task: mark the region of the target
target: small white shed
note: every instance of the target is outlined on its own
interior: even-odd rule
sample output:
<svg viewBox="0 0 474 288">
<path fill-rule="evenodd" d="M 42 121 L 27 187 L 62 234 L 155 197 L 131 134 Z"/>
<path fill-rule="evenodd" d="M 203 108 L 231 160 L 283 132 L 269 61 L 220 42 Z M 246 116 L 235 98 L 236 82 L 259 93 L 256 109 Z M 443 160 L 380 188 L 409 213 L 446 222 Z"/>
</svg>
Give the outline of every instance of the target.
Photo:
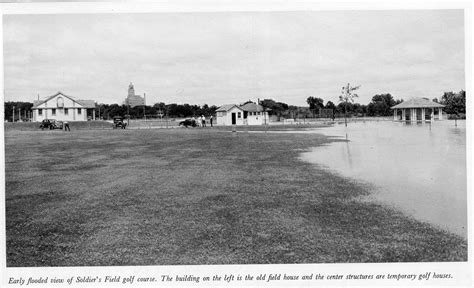
<svg viewBox="0 0 474 288">
<path fill-rule="evenodd" d="M 224 105 L 218 108 L 216 111 L 217 124 L 225 126 L 234 125 L 259 125 L 268 124 L 269 120 L 268 113 L 264 108 L 264 107 L 258 104 L 250 102 L 242 105 L 230 104 Z"/>
<path fill-rule="evenodd" d="M 243 120 L 243 116 L 244 112 L 241 108 L 234 104 L 227 104 L 229 105 L 224 105 L 220 107 L 216 110 L 216 116 L 217 124 L 220 125 L 226 126 L 233 125 L 242 125 L 244 124 Z"/>
</svg>

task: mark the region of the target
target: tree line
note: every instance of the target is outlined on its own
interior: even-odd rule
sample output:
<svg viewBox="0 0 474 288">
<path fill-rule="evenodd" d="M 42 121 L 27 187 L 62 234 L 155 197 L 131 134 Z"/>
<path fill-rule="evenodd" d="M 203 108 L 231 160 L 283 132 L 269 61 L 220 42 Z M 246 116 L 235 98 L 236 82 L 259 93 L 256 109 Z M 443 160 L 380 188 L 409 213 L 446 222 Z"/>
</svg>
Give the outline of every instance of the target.
<svg viewBox="0 0 474 288">
<path fill-rule="evenodd" d="M 96 104 L 94 109 L 88 109 L 87 113 L 90 118 L 93 116 L 93 110 L 95 110 L 95 115 L 97 119 L 109 120 L 116 116 L 127 117 L 129 116 L 132 119 L 139 119 L 144 118 L 144 116 L 153 118 L 168 117 L 173 117 L 178 118 L 182 117 L 207 116 L 214 115 L 218 107 L 214 105 L 210 106 L 206 104 L 202 105 L 178 104 L 175 103 L 167 104 L 161 102 L 155 104 L 152 106 L 141 106 L 129 107 L 128 105 L 110 104 Z M 31 117 L 33 103 L 27 102 L 11 102 L 5 102 L 4 120 L 11 122 L 14 114 L 14 121 L 22 120 L 23 121 L 28 121 Z"/>
<path fill-rule="evenodd" d="M 393 111 L 390 108 L 404 101 L 400 99 L 396 100 L 394 98 L 389 92 L 385 94 L 378 94 L 372 97 L 371 102 L 366 105 L 352 102 L 344 99 L 336 106 L 332 101 L 328 101 L 325 105 L 323 99 L 311 96 L 307 98 L 307 102 L 309 105 L 309 109 L 316 115 L 320 115 L 323 109 L 331 109 L 334 113 L 338 115 L 346 113 L 350 115 L 355 116 L 389 116 L 393 115 Z"/>
<path fill-rule="evenodd" d="M 4 102 L 4 120 L 7 121 L 12 121 L 14 115 L 14 121 L 23 120 L 21 121 L 26 121 L 30 119 L 33 105 L 33 103 L 27 102 Z"/>
<path fill-rule="evenodd" d="M 271 99 L 262 99 L 259 104 L 263 106 L 269 114 L 281 118 L 302 118 L 323 117 L 327 118 L 336 117 L 341 117 L 346 113 L 350 116 L 390 116 L 394 114 L 390 108 L 402 102 L 402 99 L 396 99 L 389 93 L 379 94 L 373 96 L 370 103 L 366 105 L 357 103 L 350 101 L 341 101 L 337 105 L 331 101 L 326 102 L 321 98 L 310 96 L 307 99 L 308 106 L 304 107 L 291 105 Z M 180 104 L 173 103 L 169 104 L 160 102 L 150 106 L 140 106 L 130 107 L 126 105 L 112 104 L 96 104 L 95 113 L 97 119 L 111 119 L 116 116 L 129 117 L 132 119 L 143 119 L 145 114 L 147 118 L 157 118 L 164 117 L 173 118 L 194 117 L 203 115 L 207 117 L 215 114 L 218 107 L 214 105 L 210 106 L 207 104 L 202 105 Z M 456 93 L 452 92 L 446 92 L 439 98 L 431 99 L 446 106 L 444 110 L 447 114 L 454 115 L 458 118 L 464 118 L 466 110 L 465 90 Z M 24 102 L 5 102 L 4 119 L 8 121 L 12 121 L 13 113 L 14 109 L 15 121 L 21 120 L 26 121 L 31 117 L 31 109 L 34 103 Z M 92 118 L 92 109 L 87 113 Z"/>
<path fill-rule="evenodd" d="M 180 104 L 173 103 L 171 104 L 167 104 L 161 102 L 151 105 L 130 107 L 128 105 L 108 104 L 97 104 L 95 109 L 96 111 L 96 117 L 100 117 L 102 119 L 110 119 L 116 116 L 129 117 L 132 119 L 137 119 L 146 117 L 151 118 L 160 118 L 165 117 L 172 118 L 195 117 L 203 115 L 206 116 L 214 115 L 218 107 L 214 105 L 210 106 L 207 104 L 202 105 Z"/>
<path fill-rule="evenodd" d="M 456 118 L 466 118 L 466 97 L 465 92 L 466 91 L 462 90 L 458 93 L 450 92 L 445 92 L 439 101 L 436 97 L 433 101 L 445 105 L 444 111 L 449 115 Z"/>
<path fill-rule="evenodd" d="M 333 109 L 334 113 L 339 114 L 344 113 L 345 105 L 348 114 L 355 116 L 389 116 L 393 115 L 393 111 L 390 108 L 403 102 L 403 99 L 395 99 L 389 92 L 384 94 L 378 94 L 373 96 L 370 103 L 366 105 L 362 104 L 345 101 L 342 101 L 337 105 L 330 101 L 325 104 L 323 99 L 310 96 L 306 99 L 309 105 L 309 109 L 317 115 L 320 114 L 323 109 Z M 432 99 L 432 101 L 445 105 L 444 112 L 450 115 L 456 115 L 460 118 L 465 118 L 466 110 L 466 100 L 465 91 L 461 90 L 459 93 L 451 92 L 445 92 L 439 99 L 437 98 Z"/>
</svg>

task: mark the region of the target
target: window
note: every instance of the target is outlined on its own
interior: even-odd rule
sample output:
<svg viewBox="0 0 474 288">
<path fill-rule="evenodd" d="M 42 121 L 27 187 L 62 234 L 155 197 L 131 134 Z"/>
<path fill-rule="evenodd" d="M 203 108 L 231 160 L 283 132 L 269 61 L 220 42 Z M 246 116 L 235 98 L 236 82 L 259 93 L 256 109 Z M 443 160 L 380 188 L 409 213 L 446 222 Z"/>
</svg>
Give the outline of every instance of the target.
<svg viewBox="0 0 474 288">
<path fill-rule="evenodd" d="M 64 107 L 64 101 L 62 97 L 58 97 L 57 100 L 57 107 Z"/>
<path fill-rule="evenodd" d="M 260 112 L 257 112 L 257 115 L 260 115 Z"/>
<path fill-rule="evenodd" d="M 42 109 L 38 109 L 38 115 L 42 116 L 40 115 L 44 114 L 42 113 Z"/>
<path fill-rule="evenodd" d="M 238 112 L 238 117 L 240 120 L 241 116 L 241 112 Z"/>
<path fill-rule="evenodd" d="M 68 115 L 68 108 L 64 108 L 64 114 L 67 115 Z"/>
<path fill-rule="evenodd" d="M 78 108 L 78 114 L 80 115 L 82 113 L 82 109 L 80 108 Z"/>
<path fill-rule="evenodd" d="M 54 107 L 52 110 L 52 116 L 55 116 L 56 114 L 56 110 Z"/>
</svg>

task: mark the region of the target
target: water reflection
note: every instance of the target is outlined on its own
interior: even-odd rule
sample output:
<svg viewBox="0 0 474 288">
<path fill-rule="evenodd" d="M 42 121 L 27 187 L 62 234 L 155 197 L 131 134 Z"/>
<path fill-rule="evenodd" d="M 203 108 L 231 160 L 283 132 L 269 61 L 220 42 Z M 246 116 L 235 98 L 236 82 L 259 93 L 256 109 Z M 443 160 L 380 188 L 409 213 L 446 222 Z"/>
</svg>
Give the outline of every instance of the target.
<svg viewBox="0 0 474 288">
<path fill-rule="evenodd" d="M 459 121 L 456 128 L 453 121 L 436 121 L 430 124 L 426 123 L 409 124 L 397 122 L 367 122 L 361 123 L 351 123 L 346 127 L 342 125 L 312 130 L 314 132 L 348 139 L 348 142 L 336 142 L 326 146 L 314 148 L 311 152 L 301 154 L 302 158 L 313 163 L 324 166 L 344 176 L 371 183 L 375 188 L 371 200 L 391 205 L 420 220 L 428 222 L 466 238 L 467 213 L 466 160 L 466 130 L 464 121 Z"/>
</svg>

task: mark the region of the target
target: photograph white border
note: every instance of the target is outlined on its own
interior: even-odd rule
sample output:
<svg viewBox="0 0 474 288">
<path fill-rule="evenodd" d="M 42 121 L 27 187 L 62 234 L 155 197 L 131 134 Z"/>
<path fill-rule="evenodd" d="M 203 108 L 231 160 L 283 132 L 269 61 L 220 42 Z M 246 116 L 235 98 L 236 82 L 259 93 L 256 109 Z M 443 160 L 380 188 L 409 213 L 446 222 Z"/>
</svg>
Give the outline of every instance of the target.
<svg viewBox="0 0 474 288">
<path fill-rule="evenodd" d="M 465 25 L 465 69 L 468 112 L 467 117 L 467 155 L 468 225 L 469 229 L 468 246 L 469 262 L 449 263 L 382 263 L 360 264 L 312 264 L 264 265 L 194 265 L 160 266 L 128 266 L 8 268 L 6 266 L 6 256 L 5 217 L 1 217 L 0 230 L 1 278 L 0 287 L 15 287 L 20 285 L 14 284 L 8 285 L 9 278 L 48 277 L 64 278 L 89 276 L 94 277 L 116 276 L 155 277 L 159 279 L 161 275 L 192 275 L 196 276 L 233 275 L 285 274 L 289 275 L 332 274 L 400 274 L 422 274 L 427 272 L 450 273 L 455 279 L 421 281 L 369 280 L 345 281 L 347 280 L 280 281 L 268 282 L 264 281 L 198 282 L 156 282 L 147 286 L 173 287 L 180 286 L 186 287 L 203 286 L 221 287 L 252 286 L 279 286 L 283 287 L 296 286 L 447 286 L 468 287 L 473 285 L 472 236 L 472 127 L 472 53 L 472 2 L 398 2 L 353 2 L 340 3 L 305 1 L 163 1 L 157 4 L 147 1 L 128 1 L 124 2 L 76 2 L 6 3 L 0 4 L 0 16 L 3 24 L 3 15 L 20 14 L 71 14 L 94 13 L 136 13 L 193 12 L 264 11 L 310 11 L 333 10 L 377 10 L 400 9 L 464 9 Z M 3 153 L 1 153 L 1 176 L 4 184 L 5 167 L 4 140 L 3 134 L 0 143 Z M 34 287 L 53 286 L 81 286 L 96 287 L 98 284 L 62 284 L 34 285 Z M 4 87 L 3 45 L 2 44 L 1 70 L 1 86 Z M 100 283 L 104 286 L 128 286 L 121 283 Z M 0 203 L 0 212 L 5 215 L 5 200 Z M 5 199 L 5 185 L 2 185 L 0 195 Z M 0 33 L 3 44 L 3 28 Z M 1 89 L 2 96 L 4 100 L 4 89 Z M 4 109 L 2 100 L 1 111 Z"/>
</svg>

